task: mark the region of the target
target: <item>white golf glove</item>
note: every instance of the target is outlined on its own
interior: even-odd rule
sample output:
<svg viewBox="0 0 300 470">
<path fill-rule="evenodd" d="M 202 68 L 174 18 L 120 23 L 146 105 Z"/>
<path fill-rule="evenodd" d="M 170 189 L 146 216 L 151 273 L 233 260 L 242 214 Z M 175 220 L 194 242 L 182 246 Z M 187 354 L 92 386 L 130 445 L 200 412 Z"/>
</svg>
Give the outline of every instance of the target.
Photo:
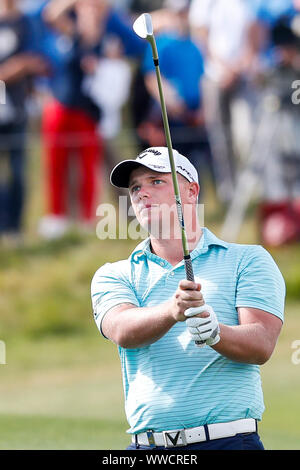
<svg viewBox="0 0 300 470">
<path fill-rule="evenodd" d="M 204 304 L 203 306 L 194 308 L 190 308 L 185 311 L 184 314 L 187 318 L 186 323 L 190 334 L 193 340 L 200 346 L 206 344 L 210 346 L 214 345 L 218 343 L 220 339 L 219 335 L 220 331 L 218 320 L 215 313 L 213 309 L 210 305 Z M 209 313 L 209 316 L 204 318 L 194 316 L 204 312 Z"/>
</svg>

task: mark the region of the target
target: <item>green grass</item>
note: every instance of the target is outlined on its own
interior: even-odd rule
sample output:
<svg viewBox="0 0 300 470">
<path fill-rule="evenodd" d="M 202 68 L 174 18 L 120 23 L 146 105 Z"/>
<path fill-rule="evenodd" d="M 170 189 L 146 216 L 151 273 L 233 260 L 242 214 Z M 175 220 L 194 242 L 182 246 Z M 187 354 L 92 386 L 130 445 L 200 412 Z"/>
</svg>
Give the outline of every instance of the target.
<svg viewBox="0 0 300 470">
<path fill-rule="evenodd" d="M 29 162 L 30 190 L 26 216 L 26 243 L 22 249 L 10 250 L 0 247 L 0 301 L 1 323 L 0 339 L 6 342 L 6 365 L 0 365 L 0 449 L 124 449 L 130 441 L 126 433 L 128 426 L 125 418 L 119 358 L 115 346 L 100 337 L 91 314 L 90 283 L 95 270 L 105 262 L 126 258 L 137 242 L 124 240 L 98 240 L 95 235 L 83 236 L 75 231 L 61 240 L 54 242 L 45 242 L 39 239 L 36 233 L 37 220 L 42 213 L 43 201 L 41 189 L 40 167 L 38 143 L 34 142 Z M 271 251 L 282 271 L 287 283 L 286 321 L 273 356 L 262 368 L 262 376 L 266 409 L 259 431 L 267 449 L 300 449 L 300 404 L 299 400 L 300 380 L 300 366 L 292 363 L 292 342 L 300 338 L 300 268 L 299 264 L 300 246 L 296 245 Z M 222 213 L 216 203 L 213 193 L 209 187 L 207 194 L 208 202 L 205 206 L 205 224 L 218 235 Z M 244 243 L 254 243 L 258 242 L 255 216 L 250 208 L 238 240 Z"/>
<path fill-rule="evenodd" d="M 1 415 L 1 423 L 0 438 L 1 442 L 0 449 L 11 450 L 101 450 L 125 449 L 129 444 L 129 439 L 125 436 L 119 436 L 116 430 L 119 424 L 109 419 L 76 418 L 30 415 L 26 416 L 20 415 Z"/>
<path fill-rule="evenodd" d="M 122 400 L 123 396 L 119 360 L 116 349 L 112 344 L 101 340 L 95 326 L 92 333 L 80 336 L 62 337 L 53 336 L 37 340 L 21 339 L 7 342 L 7 364 L 1 366 L 0 373 L 1 382 L 0 389 L 0 449 L 113 449 L 124 448 L 130 440 L 125 433 L 128 426 L 125 418 Z"/>
<path fill-rule="evenodd" d="M 292 354 L 294 350 L 291 343 L 296 339 L 300 339 L 298 314 L 299 310 L 299 302 L 288 302 L 286 308 L 286 320 L 274 352 L 271 358 L 261 369 L 265 403 L 266 408 L 260 428 L 262 437 L 266 448 L 273 449 L 300 449 L 300 429 L 299 425 L 300 409 L 299 395 L 300 385 L 300 364 L 297 365 L 292 362 Z"/>
</svg>

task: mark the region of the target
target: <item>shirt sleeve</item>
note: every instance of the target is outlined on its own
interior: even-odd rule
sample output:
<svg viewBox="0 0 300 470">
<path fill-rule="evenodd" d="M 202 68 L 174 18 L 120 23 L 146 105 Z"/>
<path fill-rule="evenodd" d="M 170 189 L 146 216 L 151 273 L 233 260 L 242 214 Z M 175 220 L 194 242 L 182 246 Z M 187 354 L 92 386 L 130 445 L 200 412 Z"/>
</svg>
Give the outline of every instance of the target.
<svg viewBox="0 0 300 470">
<path fill-rule="evenodd" d="M 34 52 L 34 53 L 38 52 L 38 37 L 36 29 L 36 25 L 33 16 L 29 15 L 23 15 L 23 29 L 24 33 L 22 39 L 22 52 Z"/>
<path fill-rule="evenodd" d="M 272 257 L 262 246 L 252 246 L 247 256 L 244 257 L 240 266 L 240 270 L 238 278 L 236 294 L 236 307 L 250 307 L 260 309 L 270 313 L 278 317 L 283 321 L 284 320 L 285 284 L 283 277 L 280 271 Z"/>
<path fill-rule="evenodd" d="M 102 331 L 101 326 L 102 321 L 106 313 L 111 309 L 122 303 L 129 303 L 138 307 L 139 306 L 139 302 L 135 294 L 134 289 L 126 272 L 121 266 L 116 267 L 111 263 L 107 263 L 97 270 L 91 282 L 91 295 L 94 319 L 101 334 L 105 337 Z"/>
</svg>

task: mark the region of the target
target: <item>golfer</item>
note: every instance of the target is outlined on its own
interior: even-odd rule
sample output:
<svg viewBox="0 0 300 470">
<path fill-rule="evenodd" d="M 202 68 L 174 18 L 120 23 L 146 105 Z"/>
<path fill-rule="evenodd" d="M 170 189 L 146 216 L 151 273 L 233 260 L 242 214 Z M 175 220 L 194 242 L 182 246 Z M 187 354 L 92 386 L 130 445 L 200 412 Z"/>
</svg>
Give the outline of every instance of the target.
<svg viewBox="0 0 300 470">
<path fill-rule="evenodd" d="M 206 228 L 201 226 L 197 217 L 197 205 L 199 190 L 197 171 L 187 158 L 173 150 L 185 221 L 185 225 L 196 282 L 185 280 L 181 235 L 178 219 L 171 210 L 174 205 L 174 193 L 167 147 L 147 148 L 134 160 L 121 161 L 111 172 L 111 182 L 114 186 L 128 188 L 134 212 L 141 226 L 149 231 L 149 238 L 141 242 L 126 260 L 106 264 L 98 269 L 93 278 L 91 289 L 94 317 L 101 334 L 118 346 L 122 367 L 126 414 L 132 441 L 128 449 L 173 449 L 177 450 L 224 449 L 264 449 L 258 434 L 258 423 L 262 418 L 264 405 L 259 366 L 267 362 L 274 349 L 283 323 L 285 288 L 282 276 L 270 254 L 261 246 L 228 243 L 219 239 Z"/>
</svg>

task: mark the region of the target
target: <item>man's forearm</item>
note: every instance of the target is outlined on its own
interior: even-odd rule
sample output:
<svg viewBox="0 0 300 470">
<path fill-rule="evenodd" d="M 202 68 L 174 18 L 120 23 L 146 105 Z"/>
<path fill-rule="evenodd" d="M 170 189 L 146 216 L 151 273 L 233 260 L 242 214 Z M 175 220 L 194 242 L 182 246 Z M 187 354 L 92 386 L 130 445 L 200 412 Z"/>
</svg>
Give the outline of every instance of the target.
<svg viewBox="0 0 300 470">
<path fill-rule="evenodd" d="M 26 62 L 25 57 L 20 55 L 21 56 L 15 56 L 9 59 L 0 66 L 0 80 L 7 84 L 12 83 L 19 80 L 27 75 L 27 66 Z"/>
<path fill-rule="evenodd" d="M 253 323 L 255 324 L 250 324 L 231 326 L 220 324 L 220 340 L 213 348 L 222 355 L 234 361 L 239 362 L 262 365 L 268 360 L 272 353 L 275 345 L 268 337 L 266 334 L 265 328 L 259 323 Z"/>
<path fill-rule="evenodd" d="M 204 302 L 200 284 L 184 279 L 179 282 L 177 289 L 169 300 L 157 306 L 151 307 L 135 307 L 131 304 L 122 304 L 113 308 L 107 312 L 102 320 L 101 327 L 103 334 L 120 346 L 126 348 L 136 348 L 145 346 L 154 343 L 167 333 L 178 321 L 182 322 L 186 320 L 184 313 L 188 308 L 193 308 L 203 306 Z"/>
<path fill-rule="evenodd" d="M 158 306 L 141 308 L 139 307 L 125 309 L 119 312 L 109 313 L 104 316 L 102 323 L 102 330 L 104 335 L 123 348 L 129 348 L 131 349 L 146 346 L 155 342 L 167 333 L 171 327 L 175 325 L 176 321 L 170 313 L 169 302 Z"/>
</svg>

